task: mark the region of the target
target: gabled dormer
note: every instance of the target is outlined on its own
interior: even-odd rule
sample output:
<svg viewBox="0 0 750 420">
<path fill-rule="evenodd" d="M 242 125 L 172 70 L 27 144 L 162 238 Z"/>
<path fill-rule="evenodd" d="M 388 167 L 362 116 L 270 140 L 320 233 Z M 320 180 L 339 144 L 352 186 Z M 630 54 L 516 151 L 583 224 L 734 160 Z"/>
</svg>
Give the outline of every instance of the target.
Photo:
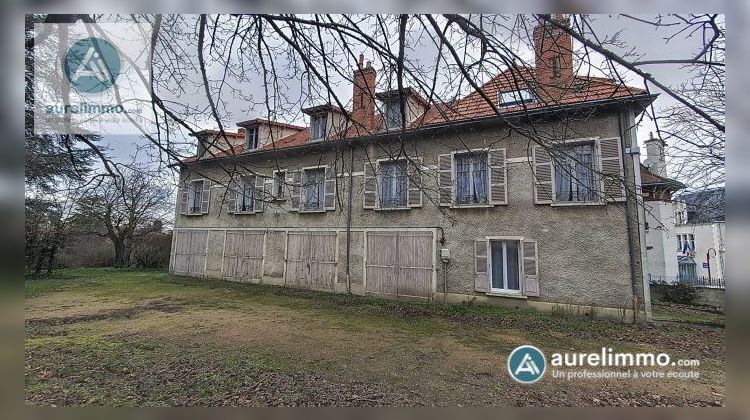
<svg viewBox="0 0 750 420">
<path fill-rule="evenodd" d="M 402 128 L 402 122 L 405 120 L 407 127 L 418 118 L 424 114 L 428 107 L 427 101 L 413 89 L 410 86 L 400 91 L 396 89 L 388 91 L 376 93 L 376 98 L 382 102 L 383 128 L 387 130 L 397 130 Z M 405 119 L 401 107 L 402 97 L 404 103 Z"/>
<path fill-rule="evenodd" d="M 241 127 L 240 131 L 244 130 L 244 151 L 253 151 L 282 138 L 298 133 L 304 129 L 304 127 L 258 118 L 237 123 L 238 126 Z"/>
<path fill-rule="evenodd" d="M 302 109 L 302 112 L 309 116 L 309 142 L 321 141 L 329 138 L 342 137 L 346 130 L 346 118 L 343 110 L 330 104 L 325 104 Z"/>
</svg>

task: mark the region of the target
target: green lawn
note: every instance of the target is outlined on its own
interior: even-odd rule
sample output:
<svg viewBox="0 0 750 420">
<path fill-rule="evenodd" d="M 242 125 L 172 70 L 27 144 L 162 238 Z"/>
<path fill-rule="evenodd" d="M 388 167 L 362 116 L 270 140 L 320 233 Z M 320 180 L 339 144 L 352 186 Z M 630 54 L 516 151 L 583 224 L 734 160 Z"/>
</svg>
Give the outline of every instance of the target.
<svg viewBox="0 0 750 420">
<path fill-rule="evenodd" d="M 429 305 L 227 282 L 176 277 L 164 273 L 97 269 L 61 270 L 55 278 L 26 281 L 25 397 L 27 405 L 146 405 L 150 406 L 237 405 L 706 405 L 724 405 L 725 331 L 666 326 L 633 325 L 492 307 Z M 545 351 L 596 351 L 604 346 L 620 350 L 668 352 L 674 357 L 700 359 L 699 380 L 559 380 L 547 375 L 538 383 L 527 387 L 512 381 L 505 369 L 506 355 L 519 344 L 533 344 Z"/>
</svg>

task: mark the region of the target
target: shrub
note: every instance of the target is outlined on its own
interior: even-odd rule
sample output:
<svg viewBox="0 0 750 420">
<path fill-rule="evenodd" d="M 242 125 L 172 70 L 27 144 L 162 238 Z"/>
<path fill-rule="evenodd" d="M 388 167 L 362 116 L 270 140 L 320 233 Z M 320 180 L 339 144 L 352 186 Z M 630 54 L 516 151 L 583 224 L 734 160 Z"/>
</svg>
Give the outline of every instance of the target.
<svg viewBox="0 0 750 420">
<path fill-rule="evenodd" d="M 139 268 L 158 269 L 168 269 L 171 250 L 172 235 L 163 233 L 151 232 L 135 240 L 131 257 L 131 263 Z"/>
<path fill-rule="evenodd" d="M 674 283 L 658 282 L 656 283 L 652 283 L 652 288 L 658 290 L 662 295 L 661 300 L 665 302 L 684 304 L 694 304 L 698 297 L 698 294 L 696 290 L 693 286 L 683 283 Z"/>
</svg>

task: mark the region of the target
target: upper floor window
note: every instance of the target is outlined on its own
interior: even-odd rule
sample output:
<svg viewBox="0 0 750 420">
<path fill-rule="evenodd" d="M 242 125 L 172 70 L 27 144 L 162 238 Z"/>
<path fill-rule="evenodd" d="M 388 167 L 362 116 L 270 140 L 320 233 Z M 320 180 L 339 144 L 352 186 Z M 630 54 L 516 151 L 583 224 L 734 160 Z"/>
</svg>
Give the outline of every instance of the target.
<svg viewBox="0 0 750 420">
<path fill-rule="evenodd" d="M 536 102 L 536 98 L 532 92 L 527 89 L 522 90 L 515 90 L 504 92 L 500 92 L 498 100 L 499 106 L 503 107 L 519 105 L 523 103 L 532 103 Z"/>
<path fill-rule="evenodd" d="M 310 140 L 318 140 L 326 138 L 327 122 L 327 114 L 318 114 L 311 116 L 310 133 Z"/>
<path fill-rule="evenodd" d="M 456 204 L 488 204 L 488 182 L 487 153 L 467 153 L 465 154 L 455 155 Z"/>
<path fill-rule="evenodd" d="M 256 177 L 251 175 L 241 177 L 240 186 L 241 191 L 237 198 L 236 205 L 236 212 L 252 212 L 253 210 L 255 195 L 256 192 L 255 187 L 255 183 Z"/>
<path fill-rule="evenodd" d="M 401 128 L 404 120 L 403 115 L 401 111 L 401 102 L 398 100 L 390 100 L 385 103 L 385 124 L 387 129 L 392 129 Z"/>
<path fill-rule="evenodd" d="M 597 191 L 594 173 L 594 147 L 593 143 L 588 143 L 559 147 L 558 152 L 554 167 L 555 173 L 555 183 L 556 201 L 561 202 L 588 202 L 597 200 Z"/>
<path fill-rule="evenodd" d="M 257 149 L 259 145 L 258 140 L 259 142 L 259 131 L 258 127 L 253 127 L 249 128 L 246 128 L 245 132 L 246 134 L 246 150 L 253 150 Z"/>
<path fill-rule="evenodd" d="M 407 206 L 407 193 L 408 189 L 407 174 L 407 161 L 398 161 L 394 162 L 381 162 L 379 165 L 381 194 L 380 195 L 381 202 L 380 205 L 381 208 L 402 208 Z"/>
<path fill-rule="evenodd" d="M 278 171 L 274 173 L 274 182 L 273 186 L 274 190 L 274 197 L 277 199 L 283 199 L 285 195 L 284 192 L 286 173 L 285 171 Z"/>
<path fill-rule="evenodd" d="M 303 207 L 305 211 L 311 211 L 324 210 L 325 190 L 325 170 L 321 168 L 322 169 L 311 169 L 305 170 L 305 181 L 302 194 L 304 198 Z"/>
<path fill-rule="evenodd" d="M 190 214 L 197 214 L 201 213 L 202 193 L 203 195 L 204 180 L 195 180 L 190 182 L 189 186 L 188 197 L 188 205 L 187 212 Z"/>
</svg>

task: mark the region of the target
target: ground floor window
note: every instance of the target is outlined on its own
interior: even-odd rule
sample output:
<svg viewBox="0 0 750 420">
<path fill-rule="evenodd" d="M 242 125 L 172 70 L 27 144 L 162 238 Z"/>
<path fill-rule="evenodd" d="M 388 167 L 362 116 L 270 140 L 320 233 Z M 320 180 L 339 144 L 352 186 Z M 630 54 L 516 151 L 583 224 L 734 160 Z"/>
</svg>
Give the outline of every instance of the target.
<svg viewBox="0 0 750 420">
<path fill-rule="evenodd" d="M 696 263 L 692 257 L 678 257 L 678 265 L 679 281 L 689 283 L 693 282 L 697 280 L 697 276 Z"/>
<path fill-rule="evenodd" d="M 519 246 L 519 242 L 510 240 L 490 240 L 491 291 L 504 292 L 510 291 L 515 292 L 520 291 L 520 280 L 521 270 Z"/>
</svg>

